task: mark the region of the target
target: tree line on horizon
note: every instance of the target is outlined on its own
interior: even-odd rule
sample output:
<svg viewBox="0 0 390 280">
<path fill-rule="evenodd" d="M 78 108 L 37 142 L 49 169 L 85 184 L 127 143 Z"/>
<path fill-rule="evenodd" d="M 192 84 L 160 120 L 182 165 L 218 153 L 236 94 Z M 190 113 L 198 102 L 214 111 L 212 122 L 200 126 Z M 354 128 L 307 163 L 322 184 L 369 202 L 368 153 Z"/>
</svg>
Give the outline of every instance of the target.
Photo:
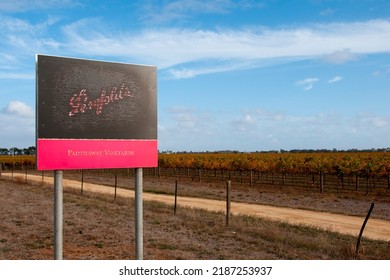
<svg viewBox="0 0 390 280">
<path fill-rule="evenodd" d="M 272 153 L 334 153 L 357 152 L 390 152 L 390 147 L 386 148 L 359 149 L 354 148 L 350 149 L 335 149 L 337 148 L 329 149 L 298 149 L 286 150 L 282 149 L 278 150 L 258 151 L 247 151 L 229 150 L 207 151 L 173 151 L 169 150 L 163 151 L 159 151 L 160 154 L 217 154 L 241 154 Z"/>
<path fill-rule="evenodd" d="M 0 148 L 0 155 L 35 155 L 36 153 L 36 148 L 35 146 L 31 146 L 27 148 L 20 148 L 14 147 L 7 149 L 9 148 Z"/>
<path fill-rule="evenodd" d="M 176 152 L 168 150 L 164 151 L 159 151 L 160 154 L 201 154 L 214 153 L 225 154 L 223 153 L 232 154 L 259 153 L 315 153 L 349 152 L 390 152 L 390 147 L 386 148 L 382 148 L 360 149 L 354 149 L 340 150 L 335 148 L 333 149 L 298 149 L 286 150 L 282 149 L 278 150 L 260 151 L 246 152 L 235 150 L 229 150 L 207 151 L 200 151 L 195 152 L 191 151 L 176 151 Z M 31 146 L 27 148 L 19 148 L 15 147 L 9 148 L 0 148 L 0 155 L 36 155 L 36 146 Z"/>
</svg>

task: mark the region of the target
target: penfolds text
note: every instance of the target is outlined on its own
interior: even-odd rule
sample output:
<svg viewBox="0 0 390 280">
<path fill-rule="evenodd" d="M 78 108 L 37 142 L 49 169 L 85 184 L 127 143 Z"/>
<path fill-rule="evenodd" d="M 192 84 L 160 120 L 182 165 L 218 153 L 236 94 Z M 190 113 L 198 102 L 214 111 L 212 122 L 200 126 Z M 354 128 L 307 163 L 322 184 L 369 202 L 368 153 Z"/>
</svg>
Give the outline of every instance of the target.
<svg viewBox="0 0 390 280">
<path fill-rule="evenodd" d="M 129 97 L 133 97 L 133 93 L 129 89 L 124 83 L 119 87 L 111 87 L 108 91 L 105 89 L 101 90 L 100 97 L 93 99 L 89 97 L 87 89 L 81 89 L 71 97 L 69 104 L 71 109 L 69 112 L 69 116 L 73 116 L 80 113 L 84 113 L 89 110 L 93 111 L 98 115 L 102 113 L 104 107 L 110 103 L 119 101 Z"/>
</svg>

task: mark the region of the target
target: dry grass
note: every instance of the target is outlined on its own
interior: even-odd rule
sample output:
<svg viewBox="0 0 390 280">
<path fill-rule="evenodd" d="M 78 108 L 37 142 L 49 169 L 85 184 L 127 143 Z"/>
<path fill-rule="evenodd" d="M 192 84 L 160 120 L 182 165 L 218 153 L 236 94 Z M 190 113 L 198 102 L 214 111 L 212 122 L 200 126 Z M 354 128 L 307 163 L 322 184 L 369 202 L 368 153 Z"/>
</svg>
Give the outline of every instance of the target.
<svg viewBox="0 0 390 280">
<path fill-rule="evenodd" d="M 356 238 L 309 227 L 293 226 L 286 223 L 279 223 L 247 216 L 232 216 L 229 227 L 225 226 L 225 217 L 223 213 L 215 213 L 199 210 L 180 208 L 174 216 L 172 207 L 156 202 L 144 202 L 144 259 L 302 259 L 354 259 Z M 118 199 L 114 202 L 111 198 L 88 193 L 82 196 L 79 192 L 66 190 L 64 194 L 64 259 L 134 259 L 134 207 L 132 199 Z M 53 191 L 51 186 L 25 185 L 23 177 L 12 181 L 0 180 L 0 259 L 53 259 Z M 390 259 L 390 242 L 375 241 L 363 239 L 359 259 Z"/>
</svg>

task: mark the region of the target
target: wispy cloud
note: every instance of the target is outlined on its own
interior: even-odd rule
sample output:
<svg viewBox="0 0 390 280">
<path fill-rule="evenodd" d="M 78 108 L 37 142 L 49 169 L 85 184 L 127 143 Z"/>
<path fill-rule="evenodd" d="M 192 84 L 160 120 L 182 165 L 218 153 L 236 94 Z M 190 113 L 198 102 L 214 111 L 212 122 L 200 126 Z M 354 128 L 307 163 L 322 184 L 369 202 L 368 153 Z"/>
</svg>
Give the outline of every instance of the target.
<svg viewBox="0 0 390 280">
<path fill-rule="evenodd" d="M 61 20 L 57 18 L 48 18 L 33 24 L 25 20 L 10 17 L 0 16 L 0 34 L 3 40 L 0 46 L 0 52 L 7 53 L 8 61 L 12 56 L 16 60 L 26 56 L 32 56 L 36 53 L 49 53 L 73 56 L 98 57 L 105 56 L 114 60 L 129 61 L 136 63 L 156 65 L 165 75 L 174 78 L 189 78 L 204 74 L 262 67 L 266 65 L 279 64 L 284 61 L 298 61 L 304 59 L 318 59 L 331 63 L 344 63 L 358 58 L 358 54 L 365 54 L 390 52 L 390 21 L 382 20 L 374 20 L 362 22 L 324 24 L 305 27 L 285 28 L 274 28 L 258 27 L 234 29 L 199 29 L 177 28 L 145 29 L 135 32 L 120 30 L 114 31 L 98 18 L 87 18 L 62 26 L 61 30 L 63 37 L 54 37 L 50 36 L 52 28 L 58 28 Z M 194 8 L 202 4 L 198 1 L 188 1 L 189 5 Z M 3 55 L 0 59 L 6 59 Z"/>
<path fill-rule="evenodd" d="M 54 39 L 49 34 L 49 29 L 60 20 L 59 18 L 49 17 L 37 23 L 32 24 L 28 21 L 12 17 L 4 16 L 0 16 L 0 35 L 2 39 L 2 43 L 0 46 L 0 51 L 6 55 L 0 55 L 0 61 L 13 61 L 13 65 L 18 65 L 25 56 L 34 57 L 35 53 L 40 52 L 44 53 L 51 52 L 59 47 L 60 43 Z"/>
<path fill-rule="evenodd" d="M 324 10 L 323 9 L 320 13 L 320 16 L 330 16 L 334 14 L 335 12 L 333 9 L 329 8 Z"/>
<path fill-rule="evenodd" d="M 156 24 L 157 23 L 164 23 L 176 20 L 181 20 L 192 17 L 196 14 L 203 13 L 226 13 L 231 5 L 231 1 L 227 0 L 207 1 L 187 0 L 182 1 L 171 1 L 166 3 L 162 5 L 157 5 L 156 1 L 149 1 L 145 2 L 142 8 L 141 18 L 144 22 Z"/>
<path fill-rule="evenodd" d="M 174 131 L 178 130 L 187 132 L 198 133 L 205 133 L 208 127 L 212 121 L 212 119 L 207 111 L 199 110 L 199 109 L 184 107 L 176 106 L 168 109 L 167 112 L 172 125 L 169 129 Z"/>
<path fill-rule="evenodd" d="M 328 80 L 328 83 L 335 83 L 340 81 L 344 79 L 340 76 L 336 76 Z"/>
<path fill-rule="evenodd" d="M 0 72 L 0 79 L 10 79 L 27 80 L 32 80 L 36 78 L 35 75 L 35 73 L 27 73 L 13 72 L 15 73 L 9 72 Z"/>
<path fill-rule="evenodd" d="M 158 24 L 167 23 L 175 21 L 185 21 L 199 14 L 226 14 L 230 13 L 232 9 L 250 9 L 261 8 L 265 5 L 260 2 L 252 0 L 240 0 L 236 1 L 230 0 L 216 0 L 212 1 L 194 0 L 183 0 L 169 1 L 161 3 L 161 1 L 155 1 L 145 1 L 140 7 L 141 20 L 147 24 Z"/>
<path fill-rule="evenodd" d="M 313 78 L 309 78 L 302 80 L 296 81 L 295 84 L 297 86 L 301 86 L 306 91 L 311 90 L 313 88 L 314 84 L 320 81 L 318 78 L 312 77 Z"/>
<path fill-rule="evenodd" d="M 180 72 L 183 64 L 200 62 L 205 66 L 213 68 L 216 61 L 220 65 L 234 61 L 241 67 L 240 62 L 243 61 L 256 63 L 260 60 L 276 60 L 281 59 L 298 60 L 312 58 L 320 58 L 324 61 L 332 63 L 345 63 L 357 58 L 356 53 L 364 54 L 390 52 L 390 21 L 380 20 L 361 22 L 315 25 L 304 28 L 256 28 L 236 30 L 204 30 L 171 28 L 165 29 L 148 29 L 135 34 L 122 32 L 116 34 L 112 32 L 103 32 L 90 26 L 97 26 L 96 18 L 92 23 L 88 20 L 84 20 L 65 26 L 63 30 L 66 36 L 64 43 L 65 48 L 79 54 L 118 57 L 124 57 L 145 63 L 156 65 L 161 69 L 170 69 L 173 75 L 185 77 L 196 75 L 196 70 L 186 67 L 185 72 Z M 207 61 L 211 61 L 207 66 Z M 248 67 L 252 66 L 248 63 Z"/>
<path fill-rule="evenodd" d="M 257 109 L 241 111 L 241 115 L 229 124 L 233 126 L 235 133 L 230 135 L 236 142 L 252 140 L 248 143 L 244 143 L 241 149 L 248 149 L 248 146 L 253 147 L 252 150 L 282 149 L 311 148 L 313 143 L 320 144 L 321 147 L 330 148 L 336 147 L 342 149 L 359 148 L 384 147 L 388 146 L 385 139 L 378 139 L 374 135 L 379 134 L 383 137 L 390 137 L 390 116 L 384 115 L 367 114 L 362 113 L 352 116 L 348 116 L 337 113 L 320 113 L 308 116 L 285 114 L 274 112 L 270 112 Z"/>
<path fill-rule="evenodd" d="M 68 6 L 73 6 L 77 4 L 77 1 L 71 0 L 20 0 L 16 1 L 12 0 L 4 0 L 0 1 L 0 11 L 9 12 L 22 12 L 30 10 L 36 10 L 56 8 Z"/>
<path fill-rule="evenodd" d="M 357 54 L 353 54 L 350 49 L 344 49 L 344 50 L 332 52 L 333 53 L 327 54 L 322 56 L 321 59 L 326 62 L 334 64 L 342 64 L 347 62 L 356 60 L 358 59 L 358 55 Z"/>
<path fill-rule="evenodd" d="M 390 74 L 390 65 L 384 65 L 379 69 L 372 72 L 372 75 L 376 77 L 388 77 Z"/>
<path fill-rule="evenodd" d="M 281 122 L 285 120 L 285 114 L 278 112 L 273 112 L 265 110 L 259 109 L 247 109 L 241 111 L 241 116 L 234 120 L 230 123 L 234 129 L 240 132 L 247 132 L 249 133 L 257 130 L 259 126 L 263 126 L 272 123 Z"/>
</svg>

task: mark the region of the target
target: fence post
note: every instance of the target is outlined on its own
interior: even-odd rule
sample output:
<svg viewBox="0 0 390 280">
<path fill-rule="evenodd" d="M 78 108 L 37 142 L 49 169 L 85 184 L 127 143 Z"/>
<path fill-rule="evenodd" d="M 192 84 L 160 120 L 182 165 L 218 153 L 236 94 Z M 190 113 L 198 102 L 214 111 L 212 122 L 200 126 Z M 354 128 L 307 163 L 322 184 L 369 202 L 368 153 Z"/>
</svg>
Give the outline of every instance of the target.
<svg viewBox="0 0 390 280">
<path fill-rule="evenodd" d="M 116 200 L 117 194 L 117 173 L 115 170 L 115 178 L 114 193 L 114 200 Z"/>
<path fill-rule="evenodd" d="M 323 193 L 324 193 L 324 173 L 322 172 L 320 172 L 320 192 Z"/>
<path fill-rule="evenodd" d="M 174 209 L 174 214 L 176 214 L 177 204 L 177 199 L 178 187 L 178 183 L 176 179 L 175 181 L 175 194 Z"/>
<path fill-rule="evenodd" d="M 374 207 L 374 203 L 372 203 L 368 212 L 365 219 L 361 229 L 360 232 L 357 242 L 356 249 L 356 256 L 357 256 L 359 252 L 359 248 L 362 235 L 367 222 L 369 218 Z"/>
<path fill-rule="evenodd" d="M 81 170 L 81 194 L 83 194 L 83 189 L 84 175 L 83 170 Z"/>
<path fill-rule="evenodd" d="M 226 226 L 228 226 L 230 222 L 230 218 L 231 200 L 231 180 L 227 181 L 226 190 Z"/>
</svg>

